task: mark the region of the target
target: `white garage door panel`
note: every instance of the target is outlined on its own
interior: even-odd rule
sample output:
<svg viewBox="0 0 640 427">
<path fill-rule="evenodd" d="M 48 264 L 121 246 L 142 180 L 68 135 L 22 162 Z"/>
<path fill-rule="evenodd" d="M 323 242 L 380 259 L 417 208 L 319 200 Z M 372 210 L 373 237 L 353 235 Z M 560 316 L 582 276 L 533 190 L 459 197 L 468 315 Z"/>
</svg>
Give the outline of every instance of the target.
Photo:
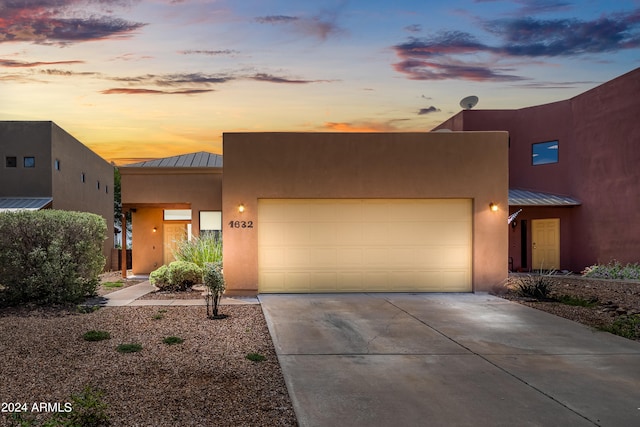
<svg viewBox="0 0 640 427">
<path fill-rule="evenodd" d="M 439 291 L 459 292 L 471 290 L 471 199 L 387 199 L 383 200 L 357 199 L 260 199 L 258 205 L 258 234 L 259 292 L 266 292 Z"/>
</svg>

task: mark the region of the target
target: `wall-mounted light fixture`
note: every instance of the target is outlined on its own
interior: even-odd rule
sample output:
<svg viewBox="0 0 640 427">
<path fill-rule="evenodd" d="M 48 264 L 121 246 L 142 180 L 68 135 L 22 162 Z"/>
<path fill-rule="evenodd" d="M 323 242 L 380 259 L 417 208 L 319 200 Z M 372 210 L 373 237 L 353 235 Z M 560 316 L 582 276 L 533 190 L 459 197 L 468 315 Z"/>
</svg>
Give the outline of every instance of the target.
<svg viewBox="0 0 640 427">
<path fill-rule="evenodd" d="M 497 212 L 498 210 L 498 205 L 492 202 L 489 205 L 491 211 L 493 212 Z"/>
<path fill-rule="evenodd" d="M 153 227 L 152 231 L 154 232 L 152 233 L 156 233 L 157 231 L 157 227 Z"/>
<path fill-rule="evenodd" d="M 238 207 L 238 211 L 239 213 L 243 213 L 245 210 L 245 206 L 242 204 L 241 203 Z"/>
</svg>

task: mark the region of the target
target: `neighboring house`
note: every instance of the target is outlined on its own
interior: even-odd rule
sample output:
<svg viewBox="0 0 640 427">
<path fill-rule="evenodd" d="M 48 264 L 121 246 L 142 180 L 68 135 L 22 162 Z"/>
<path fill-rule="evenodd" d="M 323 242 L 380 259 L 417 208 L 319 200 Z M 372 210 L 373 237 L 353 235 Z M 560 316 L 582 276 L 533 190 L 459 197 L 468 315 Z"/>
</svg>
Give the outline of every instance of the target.
<svg viewBox="0 0 640 427">
<path fill-rule="evenodd" d="M 502 130 L 509 132 L 509 203 L 511 214 L 523 209 L 509 228 L 509 256 L 514 270 L 563 269 L 579 272 L 589 265 L 617 260 L 623 263 L 640 261 L 640 67 L 626 74 L 570 99 L 548 104 L 515 110 L 463 110 L 440 125 L 435 130 L 471 131 Z"/>
<path fill-rule="evenodd" d="M 111 265 L 110 260 L 114 234 L 114 197 L 113 193 L 114 169 L 111 165 L 57 125 L 50 121 L 0 121 L 0 160 L 2 164 L 0 168 L 0 210 L 36 210 L 48 208 L 62 210 L 90 212 L 104 217 L 107 223 L 107 239 L 104 244 L 104 254 L 107 259 L 106 267 Z"/>
<path fill-rule="evenodd" d="M 130 211 L 132 215 L 132 270 L 134 274 L 147 274 L 161 266 L 174 260 L 173 251 L 177 242 L 182 239 L 198 235 L 203 231 L 220 233 L 221 228 L 222 192 L 222 156 L 204 152 L 200 152 L 126 165 L 119 167 L 121 178 L 121 190 L 123 211 Z"/>
</svg>

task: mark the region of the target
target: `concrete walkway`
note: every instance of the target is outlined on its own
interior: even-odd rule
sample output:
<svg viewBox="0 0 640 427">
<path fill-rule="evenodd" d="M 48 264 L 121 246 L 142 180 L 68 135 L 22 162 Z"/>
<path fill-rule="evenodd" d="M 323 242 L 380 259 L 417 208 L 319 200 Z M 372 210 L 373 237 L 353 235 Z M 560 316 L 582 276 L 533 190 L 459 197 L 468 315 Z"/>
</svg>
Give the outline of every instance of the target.
<svg viewBox="0 0 640 427">
<path fill-rule="evenodd" d="M 142 282 L 108 294 L 102 297 L 93 298 L 86 302 L 86 305 L 98 305 L 107 307 L 120 306 L 187 306 L 200 305 L 205 306 L 206 302 L 204 298 L 185 300 L 187 299 L 147 300 L 143 300 L 137 299 L 158 289 L 147 280 Z M 259 304 L 258 299 L 254 297 L 223 297 L 219 304 L 223 305 L 254 304 Z"/>
<path fill-rule="evenodd" d="M 640 425 L 640 343 L 593 330 L 580 324 L 502 299 L 482 294 L 327 294 L 321 295 L 259 295 L 300 426 L 636 426 Z"/>
</svg>

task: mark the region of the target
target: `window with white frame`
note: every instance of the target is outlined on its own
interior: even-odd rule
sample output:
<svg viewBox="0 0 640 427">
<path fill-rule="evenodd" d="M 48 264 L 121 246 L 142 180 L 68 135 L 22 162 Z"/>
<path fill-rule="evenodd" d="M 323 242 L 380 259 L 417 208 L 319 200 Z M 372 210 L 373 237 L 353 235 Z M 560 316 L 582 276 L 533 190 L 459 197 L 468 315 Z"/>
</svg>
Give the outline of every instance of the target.
<svg viewBox="0 0 640 427">
<path fill-rule="evenodd" d="M 164 212 L 164 221 L 191 221 L 192 217 L 192 213 L 191 209 L 166 209 L 162 212 Z"/>
<path fill-rule="evenodd" d="M 220 236 L 222 229 L 222 216 L 220 211 L 200 211 L 200 234 L 213 233 L 216 237 Z"/>
</svg>

